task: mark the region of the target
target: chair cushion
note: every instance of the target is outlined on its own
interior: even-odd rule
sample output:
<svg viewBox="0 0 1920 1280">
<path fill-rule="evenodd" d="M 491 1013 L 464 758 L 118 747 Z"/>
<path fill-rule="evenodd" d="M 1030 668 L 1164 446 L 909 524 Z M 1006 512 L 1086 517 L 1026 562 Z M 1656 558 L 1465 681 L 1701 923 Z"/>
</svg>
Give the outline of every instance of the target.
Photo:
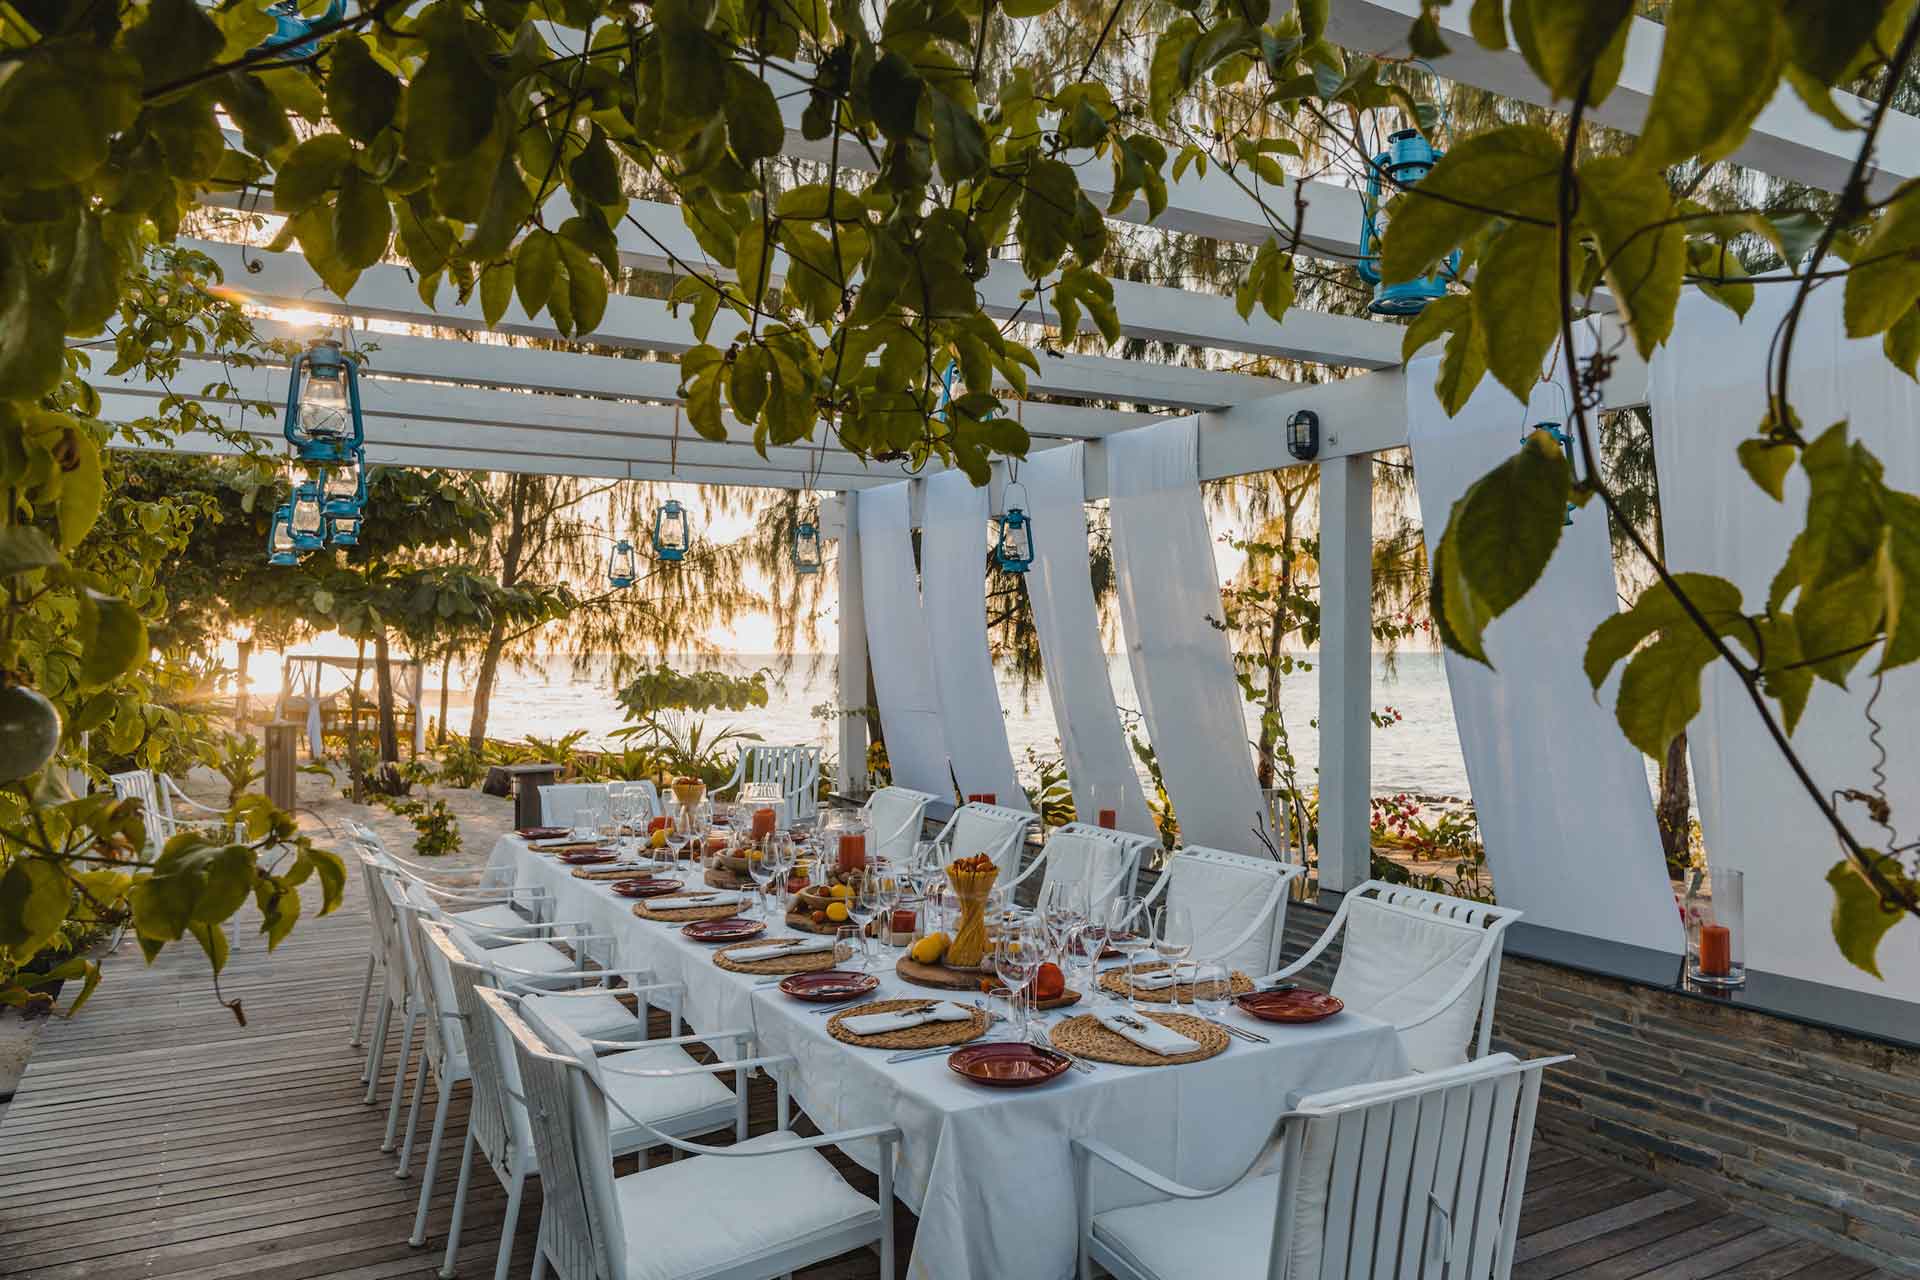
<svg viewBox="0 0 1920 1280">
<path fill-rule="evenodd" d="M 465 928 L 478 931 L 512 929 L 522 929 L 533 923 L 505 903 L 473 909 L 446 913 L 446 919 Z"/>
<path fill-rule="evenodd" d="M 677 1138 L 712 1130 L 705 1126 L 692 1130 L 674 1121 L 721 1107 L 731 1112 L 735 1094 L 716 1076 L 707 1072 L 663 1078 L 646 1078 L 620 1074 L 619 1068 L 655 1070 L 682 1070 L 700 1065 L 679 1045 L 666 1045 L 607 1054 L 596 1061 L 604 1095 L 609 1099 L 608 1118 L 615 1152 L 653 1145 L 653 1139 L 633 1121 L 642 1121 Z M 729 1127 L 730 1119 L 714 1124 L 712 1128 Z"/>
<path fill-rule="evenodd" d="M 503 986 L 523 985 L 537 987 L 563 988 L 577 981 L 572 975 L 576 965 L 572 959 L 547 942 L 532 941 L 514 943 L 493 948 L 484 952 L 485 958 L 482 962 L 498 969 L 508 969 L 521 971 L 501 974 Z M 528 973 L 566 975 L 544 981 L 537 977 L 528 977 Z"/>
<path fill-rule="evenodd" d="M 1442 997 L 1465 975 L 1484 964 L 1478 952 L 1486 934 L 1482 927 L 1449 920 L 1433 913 L 1364 897 L 1351 898 L 1340 964 L 1330 991 L 1351 1009 L 1396 1025 L 1432 1012 Z M 1466 1061 L 1466 1045 L 1478 1015 L 1482 991 L 1473 985 L 1435 1018 L 1400 1033 L 1411 1066 L 1426 1072 Z"/>
<path fill-rule="evenodd" d="M 1274 905 L 1272 898 L 1278 867 L 1274 864 L 1239 865 L 1214 856 L 1201 857 L 1176 854 L 1168 866 L 1172 880 L 1168 890 L 1170 904 L 1186 909 L 1196 933 L 1195 956 L 1260 977 L 1272 969 Z M 1226 950 L 1264 912 L 1267 916 L 1267 928 L 1258 930 L 1236 949 Z"/>
<path fill-rule="evenodd" d="M 799 1245 L 879 1217 L 877 1203 L 853 1190 L 815 1149 L 759 1157 L 703 1155 L 671 1162 L 618 1178 L 614 1185 L 626 1238 L 626 1274 L 630 1280 L 692 1280 L 738 1266 L 754 1256 Z M 791 1131 L 775 1131 L 737 1145 L 733 1150 L 748 1151 L 798 1139 Z M 752 1188 L 750 1201 L 741 1200 L 745 1187 Z"/>
<path fill-rule="evenodd" d="M 644 1032 L 644 1024 L 635 1013 L 612 995 L 599 993 L 565 996 L 543 1002 L 543 1014 L 549 1021 L 558 1022 L 590 1040 L 619 1038 Z"/>
<path fill-rule="evenodd" d="M 1137 1272 L 1164 1280 L 1265 1280 L 1278 1203 L 1278 1174 L 1248 1178 L 1220 1195 L 1200 1200 L 1167 1200 L 1113 1210 L 1094 1216 L 1092 1226 L 1094 1237 L 1123 1257 Z M 1317 1275 L 1317 1269 L 1295 1274 Z"/>
</svg>

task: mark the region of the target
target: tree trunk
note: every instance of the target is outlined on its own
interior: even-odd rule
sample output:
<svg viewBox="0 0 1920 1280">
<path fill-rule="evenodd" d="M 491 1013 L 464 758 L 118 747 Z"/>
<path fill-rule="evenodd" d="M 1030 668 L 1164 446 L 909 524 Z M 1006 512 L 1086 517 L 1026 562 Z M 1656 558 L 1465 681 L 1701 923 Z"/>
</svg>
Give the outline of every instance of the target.
<svg viewBox="0 0 1920 1280">
<path fill-rule="evenodd" d="M 1659 796 L 1656 813 L 1670 878 L 1683 880 L 1688 866 L 1690 826 L 1690 781 L 1687 752 L 1687 738 L 1684 730 L 1672 742 L 1659 770 Z"/>
<path fill-rule="evenodd" d="M 440 678 L 439 711 L 437 725 L 436 744 L 442 746 L 448 741 L 450 736 L 447 728 L 449 691 L 448 687 L 450 667 L 453 655 L 450 648 L 443 656 Z"/>
<path fill-rule="evenodd" d="M 248 682 L 249 661 L 253 642 L 248 639 L 237 642 L 237 655 L 235 725 L 237 731 L 245 733 L 250 705 Z"/>
<path fill-rule="evenodd" d="M 482 659 L 474 678 L 474 702 L 469 731 L 469 748 L 478 754 L 484 746 L 492 690 L 505 644 L 506 620 L 496 616 L 490 628 Z M 532 477 L 517 475 L 510 480 L 509 526 L 501 551 L 500 586 L 510 588 L 517 585 L 526 544 L 528 514 Z"/>
<path fill-rule="evenodd" d="M 397 763 L 400 758 L 388 635 L 383 625 L 375 630 L 378 746 L 381 763 Z"/>
<path fill-rule="evenodd" d="M 365 662 L 365 641 L 361 640 L 358 644 L 354 677 L 350 693 L 348 737 L 348 759 L 354 804 L 364 803 L 364 780 L 359 758 L 361 688 Z"/>
</svg>

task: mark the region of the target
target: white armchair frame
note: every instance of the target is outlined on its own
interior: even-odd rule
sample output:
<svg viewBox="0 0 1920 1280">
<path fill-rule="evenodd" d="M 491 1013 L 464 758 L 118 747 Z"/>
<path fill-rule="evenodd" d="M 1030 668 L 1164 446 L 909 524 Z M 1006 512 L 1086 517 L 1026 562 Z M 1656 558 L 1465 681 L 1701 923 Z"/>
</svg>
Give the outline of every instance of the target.
<svg viewBox="0 0 1920 1280">
<path fill-rule="evenodd" d="M 1074 821 L 1053 830 L 1037 855 L 1010 881 L 1003 886 L 1012 892 L 1037 872 L 1042 872 L 1042 887 L 1053 878 L 1054 860 L 1054 841 L 1063 836 L 1088 839 L 1107 845 L 1119 855 L 1121 864 L 1117 872 L 1095 888 L 1094 903 L 1105 902 L 1123 889 L 1130 892 L 1137 878 L 1141 854 L 1152 842 L 1148 838 Z"/>
<path fill-rule="evenodd" d="M 1019 873 L 1019 860 L 1028 832 L 1039 820 L 1033 812 L 979 802 L 970 802 L 956 808 L 934 840 L 946 849 L 945 859 L 950 862 L 955 856 L 968 856 L 976 852 L 986 852 L 1001 869 L 1001 875 L 1009 884 Z M 965 813 L 986 817 L 1004 828 L 992 847 L 982 850 L 956 851 L 953 847 L 954 834 Z"/>
<path fill-rule="evenodd" d="M 1355 1259 L 1389 1259 L 1388 1274 L 1506 1279 L 1511 1275 L 1542 1074 L 1546 1068 L 1570 1060 L 1568 1055 L 1521 1062 L 1503 1054 L 1439 1073 L 1296 1096 L 1252 1161 L 1222 1185 L 1208 1189 L 1186 1186 L 1095 1140 L 1073 1139 L 1081 1280 L 1093 1280 L 1095 1262 L 1120 1280 L 1163 1280 L 1099 1238 L 1090 1193 L 1095 1158 L 1172 1200 L 1202 1200 L 1218 1196 L 1279 1163 L 1277 1213 L 1266 1273 L 1268 1280 L 1311 1280 L 1324 1273 L 1324 1263 L 1309 1277 L 1294 1274 L 1291 1261 L 1308 1137 L 1333 1146 L 1322 1165 L 1331 1176 L 1354 1180 L 1355 1194 L 1330 1193 L 1325 1200 L 1324 1240 L 1344 1243 L 1341 1253 Z"/>
<path fill-rule="evenodd" d="M 1291 884 L 1305 874 L 1305 868 L 1299 865 L 1199 846 L 1183 846 L 1160 872 L 1153 887 L 1143 899 L 1140 908 L 1128 921 L 1136 929 L 1165 898 L 1174 879 L 1173 866 L 1181 859 L 1254 870 L 1272 875 L 1274 881 L 1258 914 L 1231 940 L 1203 951 L 1197 943 L 1190 962 L 1204 963 L 1232 954 L 1250 941 L 1258 930 L 1271 919 L 1271 934 L 1265 971 L 1271 971 L 1278 966 L 1284 941 L 1284 920 Z M 1209 921 L 1193 920 L 1196 937 L 1204 937 L 1209 931 Z"/>
<path fill-rule="evenodd" d="M 871 841 L 873 853 L 883 854 L 903 836 L 911 836 L 910 844 L 917 843 L 924 827 L 926 807 L 936 798 L 932 794 L 903 787 L 890 786 L 873 792 L 859 810 L 860 819 L 872 828 L 877 824 L 874 815 L 876 805 L 883 796 L 897 798 L 906 802 L 911 813 L 904 822 L 893 824 L 890 831 L 873 830 Z"/>
<path fill-rule="evenodd" d="M 1521 910 L 1467 900 L 1370 879 L 1346 893 L 1335 915 L 1316 943 L 1295 962 L 1259 980 L 1256 985 L 1265 987 L 1287 979 L 1311 965 L 1346 927 L 1354 900 L 1370 896 L 1385 904 L 1419 912 L 1429 912 L 1443 920 L 1482 931 L 1471 968 L 1425 1012 L 1395 1022 L 1395 1029 L 1403 1033 L 1422 1026 L 1443 1014 L 1477 985 L 1481 988 L 1474 1058 L 1488 1055 L 1506 930 L 1522 916 Z"/>
<path fill-rule="evenodd" d="M 747 1160 L 868 1140 L 878 1142 L 880 1195 L 874 1211 L 832 1232 L 816 1233 L 796 1245 L 763 1251 L 724 1271 L 703 1273 L 701 1280 L 765 1280 L 868 1245 L 879 1245 L 881 1280 L 893 1280 L 893 1150 L 901 1135 L 896 1126 L 868 1126 L 742 1150 L 687 1141 L 634 1116 L 598 1088 L 588 1070 L 571 1055 L 553 1052 L 499 992 L 478 993 L 505 1027 L 516 1050 L 543 1165 L 567 1170 L 567 1176 L 554 1175 L 547 1186 L 534 1272 L 542 1276 L 549 1262 L 564 1280 L 592 1275 L 626 1280 L 624 1251 L 616 1256 L 603 1232 L 624 1244 L 624 1231 L 602 1221 L 592 1202 L 617 1203 L 609 1193 L 613 1169 L 580 1159 L 576 1138 L 589 1100 L 595 1095 L 651 1141 L 689 1155 Z M 789 1055 L 739 1058 L 696 1068 L 700 1071 L 767 1069 L 779 1089 L 778 1114 L 784 1127 L 791 1107 L 786 1072 L 796 1064 Z M 603 1066 L 602 1071 L 642 1078 L 659 1078 L 686 1073 Z"/>
<path fill-rule="evenodd" d="M 787 807 L 787 821 L 794 823 L 811 821 L 817 815 L 819 786 L 821 775 L 821 749 L 816 745 L 743 745 L 731 776 L 714 789 L 714 795 L 734 790 L 744 784 L 774 784 L 779 786 Z"/>
<path fill-rule="evenodd" d="M 191 799 L 171 776 L 156 771 L 134 770 L 110 775 L 109 780 L 116 799 L 134 798 L 141 801 L 149 843 L 156 852 L 183 828 L 216 828 L 225 839 L 238 841 L 244 838 L 244 824 L 227 822 L 225 810 Z"/>
</svg>

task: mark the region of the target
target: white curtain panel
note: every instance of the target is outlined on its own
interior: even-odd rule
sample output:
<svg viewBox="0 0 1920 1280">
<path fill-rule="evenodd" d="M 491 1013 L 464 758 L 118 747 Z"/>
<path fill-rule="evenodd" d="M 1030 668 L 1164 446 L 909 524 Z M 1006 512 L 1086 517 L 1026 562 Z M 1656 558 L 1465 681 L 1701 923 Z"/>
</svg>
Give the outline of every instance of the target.
<svg viewBox="0 0 1920 1280">
<path fill-rule="evenodd" d="M 1613 719 L 1613 682 L 1596 698 L 1582 670 L 1587 637 L 1617 606 L 1607 519 L 1596 507 L 1577 512 L 1542 577 L 1519 603 L 1489 626 L 1483 639 L 1494 670 L 1448 651 L 1444 663 L 1466 768 L 1499 903 L 1525 911 L 1527 923 L 1677 953 L 1685 941 L 1664 863 L 1642 756 L 1628 743 Z M 1565 419 L 1567 401 L 1556 385 L 1542 384 L 1526 407 L 1489 376 L 1457 416 L 1448 418 L 1434 391 L 1438 357 L 1415 360 L 1407 369 L 1408 429 L 1429 554 L 1444 531 L 1448 512 L 1473 482 L 1518 450 L 1532 424 Z"/>
<path fill-rule="evenodd" d="M 1806 510 L 1805 474 L 1796 466 L 1787 478 L 1784 504 L 1757 489 L 1734 459 L 1738 441 L 1752 436 L 1764 410 L 1768 346 L 1794 290 L 1764 287 L 1743 322 L 1703 297 L 1683 297 L 1672 340 L 1651 361 L 1650 380 L 1660 498 L 1667 552 L 1673 568 L 1715 573 L 1740 587 L 1748 611 L 1758 611 Z M 1716 663 L 1703 686 L 1703 711 L 1688 735 L 1708 856 L 1746 871 L 1747 964 L 1757 969 L 1904 999 L 1920 999 L 1920 923 L 1905 920 L 1885 935 L 1877 954 L 1883 982 L 1847 963 L 1830 936 L 1827 871 L 1841 856 L 1839 844 L 1771 741 L 1736 677 Z M 1920 389 L 1885 360 L 1879 339 L 1848 340 L 1841 321 L 1842 290 L 1836 285 L 1815 291 L 1798 327 L 1790 389 L 1793 405 L 1811 435 L 1846 417 L 1851 438 L 1866 443 L 1882 462 L 1890 488 L 1920 491 Z M 1845 691 L 1818 680 L 1791 741 L 1823 790 L 1871 787 L 1874 754 L 1865 713 L 1879 656 L 1875 649 L 1854 668 Z M 1904 841 L 1920 829 L 1920 673 L 1910 666 L 1889 673 L 1874 711 L 1887 753 L 1888 794 Z M 1848 812 L 1856 834 L 1871 845 L 1886 842 L 1855 805 Z"/>
<path fill-rule="evenodd" d="M 1242 705 L 1227 638 L 1217 626 L 1223 611 L 1211 537 L 1202 506 L 1197 473 L 1197 418 L 1189 417 L 1113 434 L 1106 439 L 1117 594 L 1136 689 L 1184 842 L 1247 853 L 1260 851 L 1254 829 L 1265 830 L 1264 805 L 1255 782 Z"/>
<path fill-rule="evenodd" d="M 1084 446 L 1078 443 L 1037 452 L 1019 468 L 1019 481 L 1027 492 L 1035 556 L 1025 581 L 1044 665 L 1046 685 L 1054 712 L 1077 813 L 1085 820 L 1097 819 L 1098 796 L 1121 795 L 1117 824 L 1122 831 L 1150 834 L 1155 828 L 1117 709 L 1091 585 L 1084 493 Z"/>
<path fill-rule="evenodd" d="M 931 644 L 934 680 L 954 774 L 963 795 L 992 794 L 997 802 L 1014 808 L 1026 808 L 1025 797 L 1016 778 L 987 639 L 984 583 L 989 509 L 987 488 L 974 486 L 963 471 L 955 470 L 935 474 L 926 481 L 921 548 L 921 603 Z"/>
<path fill-rule="evenodd" d="M 857 517 L 868 647 L 887 751 L 894 783 L 943 798 L 954 794 L 946 739 L 934 678 L 929 634 L 922 610 L 911 541 L 910 480 L 859 491 Z"/>
</svg>

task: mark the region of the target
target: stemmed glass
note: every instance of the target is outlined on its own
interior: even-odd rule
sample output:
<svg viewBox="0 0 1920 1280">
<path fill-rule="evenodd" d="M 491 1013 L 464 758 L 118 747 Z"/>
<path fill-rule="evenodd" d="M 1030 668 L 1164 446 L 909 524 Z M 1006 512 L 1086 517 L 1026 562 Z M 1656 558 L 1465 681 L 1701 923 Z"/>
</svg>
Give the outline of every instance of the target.
<svg viewBox="0 0 1920 1280">
<path fill-rule="evenodd" d="M 1159 954 L 1167 960 L 1177 987 L 1181 964 L 1192 954 L 1195 938 L 1190 912 L 1182 907 L 1167 905 L 1155 911 L 1155 947 Z"/>
<path fill-rule="evenodd" d="M 1134 987 L 1135 965 L 1140 954 L 1152 944 L 1147 932 L 1150 923 L 1144 919 L 1144 903 L 1138 895 L 1119 893 L 1106 904 L 1106 944 L 1124 957 L 1127 979 L 1128 1003 L 1137 1007 L 1139 1003 Z"/>
<path fill-rule="evenodd" d="M 766 897 L 768 888 L 777 869 L 777 856 L 771 849 L 765 850 L 756 849 L 749 845 L 741 845 L 740 851 L 746 859 L 749 873 L 756 887 L 756 903 L 758 918 L 771 922 Z"/>
<path fill-rule="evenodd" d="M 992 958 L 994 971 L 1002 984 L 1013 994 L 1018 1016 L 1017 1038 L 1022 1042 L 1029 1040 L 1031 1024 L 1029 989 L 1044 958 L 1042 931 L 1031 922 L 1005 923 L 994 943 Z"/>
<path fill-rule="evenodd" d="M 877 867 L 871 867 L 857 875 L 851 887 L 853 891 L 847 901 L 849 916 L 860 928 L 862 955 L 861 970 L 871 972 L 875 967 L 871 938 L 868 931 L 871 922 L 878 916 L 892 907 L 892 894 L 889 878 L 881 873 Z"/>
</svg>

